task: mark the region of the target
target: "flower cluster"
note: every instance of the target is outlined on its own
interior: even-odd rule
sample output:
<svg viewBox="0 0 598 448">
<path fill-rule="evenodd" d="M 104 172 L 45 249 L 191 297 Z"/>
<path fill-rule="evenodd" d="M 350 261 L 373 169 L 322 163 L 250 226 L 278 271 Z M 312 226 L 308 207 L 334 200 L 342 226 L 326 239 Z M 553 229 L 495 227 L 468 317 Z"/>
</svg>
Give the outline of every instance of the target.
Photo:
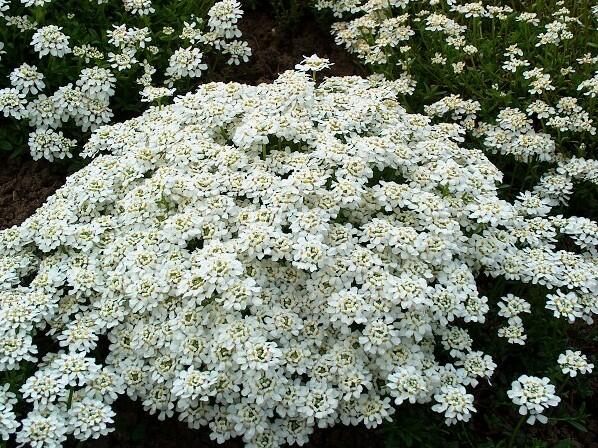
<svg viewBox="0 0 598 448">
<path fill-rule="evenodd" d="M 186 22 L 178 24 L 180 35 L 174 35 L 176 29 L 164 27 L 162 17 L 156 19 L 162 28 L 154 29 L 150 17 L 144 22 L 150 26 L 137 27 L 126 24 L 112 24 L 109 29 L 92 30 L 96 33 L 105 33 L 107 39 L 98 48 L 87 43 L 89 32 L 81 33 L 80 24 L 67 19 L 62 27 L 55 23 L 45 25 L 29 22 L 30 27 L 23 25 L 23 16 L 12 15 L 21 9 L 32 6 L 57 8 L 56 3 L 26 2 L 23 6 L 9 5 L 1 1 L 0 22 L 20 28 L 21 34 L 34 30 L 31 40 L 23 45 L 30 46 L 40 59 L 38 66 L 25 62 L 14 68 L 6 77 L 10 85 L 0 88 L 0 110 L 4 116 L 28 123 L 30 130 L 28 140 L 30 151 L 34 159 L 44 158 L 50 160 L 71 157 L 76 141 L 70 137 L 88 137 L 87 133 L 109 122 L 122 111 L 141 110 L 143 102 L 154 102 L 173 95 L 175 90 L 184 91 L 191 87 L 190 78 L 199 78 L 208 67 L 208 58 L 215 53 L 222 53 L 231 65 L 249 61 L 252 52 L 247 43 L 240 40 L 239 20 L 243 13 L 237 0 L 222 0 L 215 3 L 207 13 L 206 20 L 191 15 Z M 123 0 L 124 11 L 136 15 L 147 15 L 156 12 L 150 0 Z M 4 138 L 16 140 L 14 146 L 21 143 L 9 130 Z M 115 92 L 121 88 L 128 93 L 121 99 Z M 133 95 L 135 88 L 139 93 L 139 102 Z M 20 132 L 26 127 L 15 123 Z M 68 79 L 58 78 L 57 74 L 67 75 Z M 167 55 L 173 46 L 178 49 Z M 12 47 L 17 52 L 18 43 Z M 49 86 L 53 91 L 47 92 Z"/>
<path fill-rule="evenodd" d="M 376 427 L 393 415 L 395 404 L 428 403 L 450 424 L 469 420 L 475 409 L 471 390 L 490 377 L 497 366 L 490 355 L 478 350 L 464 323 L 484 325 L 489 300 L 478 292 L 475 279 L 480 273 L 543 286 L 578 297 L 576 312 L 588 318 L 596 312 L 598 266 L 591 254 L 596 249 L 589 222 L 546 216 L 561 195 L 552 181 L 510 203 L 498 197 L 502 174 L 481 151 L 461 146 L 464 130 L 457 124 L 433 124 L 428 116 L 407 113 L 397 101 L 402 85 L 377 77 L 328 78 L 318 86 L 308 72 L 328 66 L 328 61 L 309 57 L 296 70 L 283 73 L 274 83 L 255 86 L 217 83 L 203 84 L 196 93 L 176 98 L 173 105 L 153 107 L 139 118 L 95 130 L 83 152 L 94 158 L 21 225 L 0 232 L 0 370 L 16 369 L 25 361 L 38 364 L 19 391 L 33 409 L 16 425 L 8 412 L 2 435 L 17 431 L 16 442 L 58 447 L 69 434 L 80 440 L 107 434 L 114 416 L 111 404 L 124 393 L 161 419 L 176 415 L 192 428 L 208 426 L 211 438 L 219 442 L 241 436 L 248 447 L 305 443 L 314 429 L 340 424 Z M 533 419 L 543 420 L 542 410 L 557 403 L 550 385 L 521 377 L 510 394 Z M 552 175 L 563 179 L 597 176 L 596 166 L 570 163 Z M 582 255 L 558 249 L 551 243 L 562 233 L 576 235 Z M 506 296 L 500 313 L 509 318 L 530 310 L 528 303 Z M 39 331 L 51 336 L 59 350 L 45 354 L 33 341 Z M 95 349 L 101 340 L 107 340 L 107 354 L 101 357 Z"/>
<path fill-rule="evenodd" d="M 591 373 L 594 367 L 594 364 L 588 362 L 587 356 L 578 351 L 567 350 L 567 351 L 559 356 L 558 361 L 563 373 L 572 377 L 576 377 L 578 373 L 584 374 Z"/>
<path fill-rule="evenodd" d="M 519 413 L 522 415 L 529 415 L 526 422 L 533 425 L 537 420 L 541 423 L 546 423 L 548 419 L 542 412 L 552 406 L 557 406 L 561 399 L 555 395 L 555 388 L 547 377 L 541 378 L 531 376 L 523 375 L 513 382 L 511 388 L 507 393 L 515 405 L 519 405 Z"/>
<path fill-rule="evenodd" d="M 16 395 L 8 390 L 10 385 L 6 384 L 0 388 L 0 439 L 4 441 L 8 440 L 11 434 L 15 432 L 19 426 L 15 413 L 13 410 L 14 406 L 17 402 Z"/>
<path fill-rule="evenodd" d="M 507 323 L 505 326 L 498 328 L 498 336 L 501 337 L 506 338 L 509 343 L 514 343 L 524 345 L 527 338 L 524 328 L 522 319 L 518 316 L 523 313 L 531 313 L 531 307 L 528 302 L 512 294 L 508 294 L 502 298 L 498 304 L 499 308 L 498 316 L 507 318 Z"/>
</svg>

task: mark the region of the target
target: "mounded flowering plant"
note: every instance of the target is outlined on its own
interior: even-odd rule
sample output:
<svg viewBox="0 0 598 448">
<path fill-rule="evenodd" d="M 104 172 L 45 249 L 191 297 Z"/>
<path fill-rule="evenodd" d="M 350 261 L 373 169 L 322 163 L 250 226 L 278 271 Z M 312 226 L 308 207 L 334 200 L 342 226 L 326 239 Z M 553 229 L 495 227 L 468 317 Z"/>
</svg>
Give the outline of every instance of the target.
<svg viewBox="0 0 598 448">
<path fill-rule="evenodd" d="M 447 424 L 468 421 L 475 410 L 473 390 L 492 376 L 497 363 L 477 347 L 464 324 L 484 325 L 489 300 L 478 292 L 475 277 L 483 273 L 547 286 L 566 298 L 574 294 L 573 317 L 589 320 L 596 309 L 595 241 L 578 235 L 583 255 L 556 249 L 550 242 L 560 233 L 577 231 L 566 218 L 548 219 L 550 193 L 541 190 L 511 204 L 496 195 L 502 174 L 481 151 L 461 146 L 463 129 L 458 124 L 432 124 L 429 117 L 406 113 L 397 100 L 402 84 L 371 77 L 330 78 L 317 85 L 308 71 L 328 64 L 313 57 L 272 83 L 255 86 L 215 83 L 201 85 L 196 93 L 176 98 L 173 105 L 154 107 L 138 118 L 96 130 L 83 151 L 95 160 L 72 176 L 32 217 L 0 234 L 0 369 L 10 371 L 28 364 L 32 372 L 16 392 L 7 390 L 0 436 L 39 446 L 58 446 L 69 437 L 83 440 L 107 434 L 115 417 L 110 405 L 124 393 L 161 419 L 176 416 L 193 428 L 208 427 L 211 438 L 221 443 L 238 436 L 251 448 L 306 443 L 315 428 L 362 424 L 372 429 L 391 417 L 396 406 L 422 402 L 444 415 Z M 501 312 L 506 318 L 530 311 L 526 302 L 506 296 Z M 12 408 L 19 399 L 28 413 L 18 417 Z M 528 235 L 508 231 L 527 227 Z"/>
</svg>

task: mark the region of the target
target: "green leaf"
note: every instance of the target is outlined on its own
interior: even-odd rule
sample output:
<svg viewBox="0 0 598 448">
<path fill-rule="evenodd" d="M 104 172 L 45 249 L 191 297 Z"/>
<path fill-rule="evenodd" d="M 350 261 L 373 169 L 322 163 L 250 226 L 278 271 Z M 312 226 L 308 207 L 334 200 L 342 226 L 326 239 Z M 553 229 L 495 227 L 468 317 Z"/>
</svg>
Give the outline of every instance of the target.
<svg viewBox="0 0 598 448">
<path fill-rule="evenodd" d="M 580 431 L 585 432 L 587 432 L 587 428 L 581 423 L 575 420 L 567 420 L 567 424 L 568 423 L 572 426 Z"/>
</svg>

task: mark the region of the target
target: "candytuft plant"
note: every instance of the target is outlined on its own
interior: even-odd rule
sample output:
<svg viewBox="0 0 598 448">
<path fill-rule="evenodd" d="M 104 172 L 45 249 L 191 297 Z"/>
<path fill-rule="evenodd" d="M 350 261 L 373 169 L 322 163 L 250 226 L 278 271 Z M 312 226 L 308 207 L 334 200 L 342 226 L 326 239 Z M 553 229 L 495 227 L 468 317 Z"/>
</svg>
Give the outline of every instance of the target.
<svg viewBox="0 0 598 448">
<path fill-rule="evenodd" d="M 420 403 L 443 415 L 448 425 L 468 421 L 477 408 L 472 392 L 502 367 L 471 337 L 468 327 L 485 327 L 490 305 L 474 280 L 480 275 L 542 285 L 551 291 L 544 304 L 558 318 L 590 321 L 596 312 L 595 224 L 586 219 L 550 216 L 552 208 L 565 201 L 573 177 L 594 177 L 597 166 L 571 162 L 569 171 L 553 172 L 538 188 L 509 203 L 498 196 L 502 174 L 479 149 L 463 147 L 463 130 L 458 124 L 433 124 L 428 116 L 407 113 L 396 99 L 404 93 L 405 83 L 373 77 L 330 78 L 317 85 L 312 74 L 330 62 L 313 56 L 272 83 L 255 86 L 217 83 L 202 85 L 195 93 L 176 98 L 173 105 L 152 107 L 141 117 L 95 130 L 83 153 L 95 158 L 21 225 L 0 232 L 0 370 L 11 371 L 30 364 L 32 372 L 16 391 L 4 391 L 0 436 L 24 443 L 58 447 L 68 437 L 84 440 L 107 434 L 115 417 L 110 405 L 124 393 L 161 419 L 176 416 L 193 428 L 206 427 L 218 443 L 240 436 L 248 447 L 306 443 L 313 430 L 339 424 L 377 427 L 392 416 L 396 407 Z M 509 395 L 541 422 L 544 409 L 559 402 L 544 379 L 521 377 Z M 522 313 L 537 312 L 527 302 L 505 296 L 500 316 L 519 326 Z M 577 249 L 562 250 L 555 243 L 568 235 Z M 14 409 L 17 401 L 28 413 L 18 417 Z M 570 354 L 561 364 L 580 365 Z"/>
</svg>

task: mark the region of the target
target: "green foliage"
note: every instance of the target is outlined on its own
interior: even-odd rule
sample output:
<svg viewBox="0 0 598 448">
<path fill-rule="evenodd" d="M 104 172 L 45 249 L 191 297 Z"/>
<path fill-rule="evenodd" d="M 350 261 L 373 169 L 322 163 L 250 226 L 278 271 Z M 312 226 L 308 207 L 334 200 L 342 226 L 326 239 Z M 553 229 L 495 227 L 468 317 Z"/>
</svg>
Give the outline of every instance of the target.
<svg viewBox="0 0 598 448">
<path fill-rule="evenodd" d="M 556 89 L 545 93 L 539 98 L 553 105 L 558 99 L 565 96 L 576 97 L 592 118 L 597 116 L 598 100 L 580 94 L 575 89 L 581 82 L 591 77 L 595 66 L 591 64 L 578 65 L 576 61 L 597 46 L 598 34 L 591 11 L 592 2 L 588 0 L 566 0 L 562 5 L 570 10 L 570 15 L 581 22 L 575 26 L 583 32 L 575 32 L 572 39 L 563 41 L 560 46 L 552 45 L 536 47 L 536 35 L 559 7 L 556 1 L 532 0 L 524 2 L 509 2 L 516 11 L 534 12 L 543 19 L 539 28 L 510 16 L 506 21 L 495 18 L 471 18 L 459 21 L 460 25 L 466 25 L 465 40 L 477 47 L 478 52 L 464 57 L 463 51 L 448 45 L 443 34 L 426 31 L 424 20 L 409 22 L 416 34 L 409 43 L 413 44 L 408 52 L 402 53 L 396 48 L 387 50 L 388 62 L 382 65 L 374 65 L 369 67 L 373 72 L 380 73 L 392 78 L 397 78 L 406 70 L 419 82 L 414 95 L 406 96 L 404 100 L 410 111 L 423 113 L 423 106 L 439 100 L 449 94 L 460 94 L 463 98 L 479 101 L 481 105 L 480 120 L 491 123 L 499 110 L 507 107 L 525 109 L 531 100 L 528 91 L 530 81 L 523 77 L 521 68 L 514 74 L 501 69 L 505 48 L 511 45 L 517 45 L 532 64 L 529 68 L 540 67 L 552 77 Z M 558 133 L 554 136 L 558 147 L 565 148 L 567 153 L 579 156 L 596 154 L 598 147 L 596 139 L 588 133 L 580 134 Z M 411 2 L 406 9 L 393 10 L 392 15 L 408 14 L 413 17 L 423 8 L 416 2 Z M 437 64 L 430 62 L 437 52 L 446 57 L 446 64 Z M 465 70 L 455 75 L 452 64 L 465 61 Z M 544 120 L 538 120 L 536 124 L 539 130 L 550 133 Z M 575 65 L 576 71 L 565 76 L 561 74 L 561 69 Z M 448 6 L 442 2 L 444 12 L 451 17 Z M 484 2 L 484 4 L 502 5 L 506 2 Z"/>
</svg>

